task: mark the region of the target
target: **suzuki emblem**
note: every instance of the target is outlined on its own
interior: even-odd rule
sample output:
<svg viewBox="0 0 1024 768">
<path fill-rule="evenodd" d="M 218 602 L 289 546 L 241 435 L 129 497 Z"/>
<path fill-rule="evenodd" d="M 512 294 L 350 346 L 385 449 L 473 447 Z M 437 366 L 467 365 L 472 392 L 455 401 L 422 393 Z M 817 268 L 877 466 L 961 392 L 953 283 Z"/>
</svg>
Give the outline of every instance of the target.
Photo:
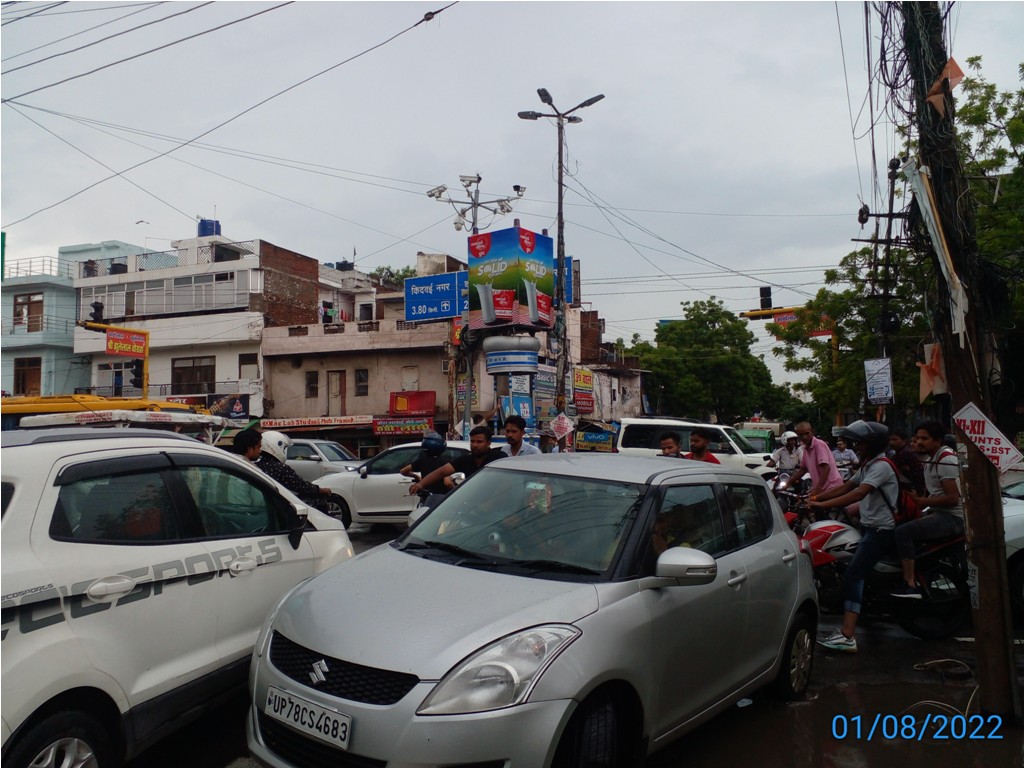
<svg viewBox="0 0 1024 768">
<path fill-rule="evenodd" d="M 329 670 L 326 660 L 322 659 L 312 664 L 312 670 L 309 675 L 311 680 L 314 685 L 325 681 L 326 679 L 325 675 Z"/>
</svg>

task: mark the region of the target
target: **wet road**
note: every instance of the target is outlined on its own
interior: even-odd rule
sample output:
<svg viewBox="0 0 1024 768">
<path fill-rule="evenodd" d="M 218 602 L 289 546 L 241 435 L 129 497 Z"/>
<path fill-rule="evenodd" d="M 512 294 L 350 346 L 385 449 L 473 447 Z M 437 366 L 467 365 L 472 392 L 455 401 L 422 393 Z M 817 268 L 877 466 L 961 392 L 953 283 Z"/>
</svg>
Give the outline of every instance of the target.
<svg viewBox="0 0 1024 768">
<path fill-rule="evenodd" d="M 858 630 L 859 654 L 832 654 L 818 649 L 807 700 L 783 706 L 759 694 L 746 706 L 734 707 L 650 757 L 648 768 L 712 768 L 750 766 L 758 768 L 864 768 L 899 764 L 899 768 L 1024 768 L 1024 732 L 1005 723 L 977 720 L 976 653 L 970 640 L 920 641 L 889 625 L 864 623 Z M 258 765 L 247 756 L 244 733 L 248 702 L 242 695 L 132 761 L 127 768 L 254 768 Z M 354 526 L 350 533 L 357 552 L 393 538 L 400 529 Z M 1024 682 L 1024 628 L 1017 628 L 1017 677 Z M 839 625 L 836 617 L 824 617 L 818 633 L 827 634 Z M 920 728 L 928 716 L 928 730 Z M 949 718 L 944 725 L 938 714 Z"/>
</svg>

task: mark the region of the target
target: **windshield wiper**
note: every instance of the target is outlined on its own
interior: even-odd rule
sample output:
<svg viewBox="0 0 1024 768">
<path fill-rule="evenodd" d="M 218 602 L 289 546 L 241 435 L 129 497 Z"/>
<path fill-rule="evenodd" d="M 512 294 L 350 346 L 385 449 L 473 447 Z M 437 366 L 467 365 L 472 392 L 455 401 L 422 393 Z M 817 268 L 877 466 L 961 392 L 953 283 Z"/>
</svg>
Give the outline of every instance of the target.
<svg viewBox="0 0 1024 768">
<path fill-rule="evenodd" d="M 511 560 L 506 563 L 502 563 L 502 565 L 531 569 L 538 571 L 558 571 L 568 573 L 587 575 L 600 575 L 601 571 L 575 564 L 560 561 L 545 559 L 533 559 L 531 560 Z"/>
<path fill-rule="evenodd" d="M 415 550 L 434 549 L 461 556 L 468 559 L 477 560 L 486 560 L 483 556 L 478 553 L 471 551 L 450 543 L 430 540 L 432 541 L 414 542 L 411 541 L 403 543 L 401 550 L 406 550 L 410 549 Z"/>
</svg>

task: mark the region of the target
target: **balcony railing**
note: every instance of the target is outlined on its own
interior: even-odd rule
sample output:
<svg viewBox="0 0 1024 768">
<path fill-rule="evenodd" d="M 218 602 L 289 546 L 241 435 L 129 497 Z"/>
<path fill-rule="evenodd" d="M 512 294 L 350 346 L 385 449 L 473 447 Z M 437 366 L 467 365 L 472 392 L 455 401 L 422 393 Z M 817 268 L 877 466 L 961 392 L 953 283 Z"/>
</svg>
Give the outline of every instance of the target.
<svg viewBox="0 0 1024 768">
<path fill-rule="evenodd" d="M 3 278 L 43 276 L 53 276 L 71 278 L 75 276 L 75 269 L 77 265 L 72 262 L 53 257 L 37 257 L 25 259 L 17 259 L 4 263 Z"/>
<path fill-rule="evenodd" d="M 189 249 L 178 249 L 159 252 L 145 252 L 130 256 L 121 256 L 97 260 L 87 260 L 77 264 L 77 277 L 82 278 L 102 277 L 137 271 L 149 271 L 204 264 L 253 259 L 258 258 L 258 240 L 205 245 L 196 249 L 194 258 Z"/>
<path fill-rule="evenodd" d="M 169 397 L 177 397 L 190 396 L 203 397 L 210 394 L 224 395 L 255 394 L 262 392 L 262 380 L 247 379 L 241 380 L 232 380 L 178 384 L 166 383 L 150 384 L 148 390 L 149 399 L 165 399 Z M 76 388 L 75 394 L 89 394 L 107 397 L 132 397 L 141 396 L 141 390 L 125 384 L 121 386 L 97 386 Z"/>
<path fill-rule="evenodd" d="M 38 333 L 55 333 L 72 334 L 75 326 L 75 320 L 54 316 L 45 315 L 29 317 L 23 321 L 17 321 L 9 319 L 4 319 L 2 331 L 3 336 L 24 335 Z"/>
</svg>

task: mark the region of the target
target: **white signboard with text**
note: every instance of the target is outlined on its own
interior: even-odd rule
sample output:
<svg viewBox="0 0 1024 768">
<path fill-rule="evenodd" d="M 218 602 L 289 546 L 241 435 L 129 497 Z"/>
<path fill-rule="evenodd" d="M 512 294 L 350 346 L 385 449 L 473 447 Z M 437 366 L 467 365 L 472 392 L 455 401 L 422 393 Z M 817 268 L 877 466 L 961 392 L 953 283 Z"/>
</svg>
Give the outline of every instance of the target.
<svg viewBox="0 0 1024 768">
<path fill-rule="evenodd" d="M 956 413 L 954 419 L 957 425 L 974 445 L 992 462 L 999 471 L 1003 472 L 1021 461 L 1024 456 L 1007 437 L 1002 434 L 985 414 L 975 404 L 970 403 Z"/>
</svg>

